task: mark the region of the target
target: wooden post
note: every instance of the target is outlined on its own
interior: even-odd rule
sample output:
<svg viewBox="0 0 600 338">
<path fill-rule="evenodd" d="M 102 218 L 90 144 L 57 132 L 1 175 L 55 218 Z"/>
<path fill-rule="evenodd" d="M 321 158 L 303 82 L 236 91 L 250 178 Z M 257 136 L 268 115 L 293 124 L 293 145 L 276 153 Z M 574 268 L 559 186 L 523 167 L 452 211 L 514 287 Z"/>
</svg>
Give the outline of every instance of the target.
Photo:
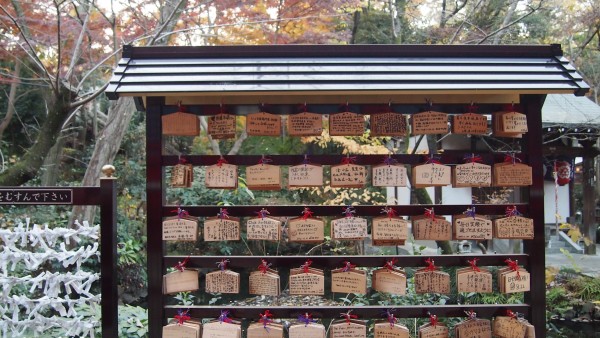
<svg viewBox="0 0 600 338">
<path fill-rule="evenodd" d="M 596 255 L 596 247 L 595 243 L 596 239 L 596 229 L 597 225 L 595 219 L 596 200 L 594 160 L 596 155 L 594 150 L 595 140 L 593 141 L 580 141 L 580 142 L 584 148 L 583 165 L 583 177 L 582 181 L 583 187 L 583 218 L 582 222 L 583 226 L 582 233 L 586 238 L 590 240 L 589 245 L 585 245 L 584 252 L 588 255 Z"/>
<path fill-rule="evenodd" d="M 102 169 L 105 176 L 100 179 L 100 199 L 101 215 L 100 219 L 101 263 L 101 291 L 102 297 L 101 301 L 102 337 L 119 337 L 118 324 L 118 299 L 117 276 L 117 209 L 116 186 L 116 179 L 112 176 L 114 172 L 114 167 L 110 165 L 106 165 Z"/>
</svg>

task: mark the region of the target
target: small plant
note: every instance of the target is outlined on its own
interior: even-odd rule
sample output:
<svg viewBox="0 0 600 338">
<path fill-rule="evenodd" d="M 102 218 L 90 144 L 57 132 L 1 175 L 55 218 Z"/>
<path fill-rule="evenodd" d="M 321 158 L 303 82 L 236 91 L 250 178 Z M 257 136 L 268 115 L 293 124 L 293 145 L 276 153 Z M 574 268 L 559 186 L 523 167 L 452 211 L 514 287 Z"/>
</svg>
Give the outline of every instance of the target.
<svg viewBox="0 0 600 338">
<path fill-rule="evenodd" d="M 135 306 L 126 305 L 124 306 L 119 306 L 119 337 L 131 338 L 146 337 L 148 333 L 148 319 L 147 310 L 143 308 Z"/>
</svg>

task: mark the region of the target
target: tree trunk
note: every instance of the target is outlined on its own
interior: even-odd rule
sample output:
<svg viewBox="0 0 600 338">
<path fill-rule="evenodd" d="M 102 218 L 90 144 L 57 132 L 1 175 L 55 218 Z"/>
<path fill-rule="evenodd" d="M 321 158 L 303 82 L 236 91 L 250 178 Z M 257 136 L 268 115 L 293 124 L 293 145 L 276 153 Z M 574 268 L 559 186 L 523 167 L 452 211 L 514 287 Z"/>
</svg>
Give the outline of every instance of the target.
<svg viewBox="0 0 600 338">
<path fill-rule="evenodd" d="M 58 180 L 58 175 L 60 168 L 60 163 L 61 157 L 65 142 L 65 138 L 59 134 L 59 138 L 53 147 L 49 151 L 46 157 L 42 166 L 41 186 L 55 186 Z"/>
<path fill-rule="evenodd" d="M 71 97 L 71 92 L 67 89 L 61 87 L 59 97 L 52 97 L 51 108 L 37 135 L 35 143 L 26 153 L 21 160 L 0 174 L 0 186 L 19 186 L 29 181 L 37 175 L 49 151 L 54 145 L 63 125 L 71 112 L 69 105 Z"/>
<path fill-rule="evenodd" d="M 16 94 L 18 87 L 20 83 L 20 76 L 21 62 L 15 61 L 15 67 L 13 73 L 13 77 L 15 80 L 11 83 L 8 97 L 7 110 L 6 114 L 4 118 L 0 123 L 0 142 L 3 138 L 3 134 L 10 122 L 15 111 L 15 107 L 16 101 L 15 103 Z"/>
<path fill-rule="evenodd" d="M 108 121 L 105 127 L 100 133 L 96 141 L 93 153 L 82 182 L 82 186 L 97 186 L 99 181 L 102 166 L 113 162 L 121 144 L 123 138 L 135 111 L 136 111 L 133 99 L 130 97 L 121 97 L 116 102 L 112 101 L 108 113 Z M 96 206 L 75 206 L 73 210 L 68 224 L 72 224 L 76 220 L 82 221 L 86 220 L 93 224 Z M 118 177 L 118 167 L 115 175 Z"/>
</svg>

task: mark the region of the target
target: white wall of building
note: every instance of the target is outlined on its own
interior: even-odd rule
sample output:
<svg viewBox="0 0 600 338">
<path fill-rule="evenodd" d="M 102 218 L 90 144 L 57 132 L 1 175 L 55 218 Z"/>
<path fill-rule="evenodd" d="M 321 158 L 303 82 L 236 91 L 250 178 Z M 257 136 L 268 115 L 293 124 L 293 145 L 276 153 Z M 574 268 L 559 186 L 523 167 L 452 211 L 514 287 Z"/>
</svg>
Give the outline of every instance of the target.
<svg viewBox="0 0 600 338">
<path fill-rule="evenodd" d="M 548 181 L 544 181 L 544 204 L 545 224 L 555 224 L 557 220 L 556 218 L 556 214 L 560 215 L 559 223 L 566 222 L 567 218 L 571 216 L 569 212 L 569 194 L 568 185 L 559 186 L 555 194 L 555 186 L 554 182 Z M 558 200 L 554 200 L 556 196 Z M 556 206 L 558 203 L 558 209 Z"/>
</svg>

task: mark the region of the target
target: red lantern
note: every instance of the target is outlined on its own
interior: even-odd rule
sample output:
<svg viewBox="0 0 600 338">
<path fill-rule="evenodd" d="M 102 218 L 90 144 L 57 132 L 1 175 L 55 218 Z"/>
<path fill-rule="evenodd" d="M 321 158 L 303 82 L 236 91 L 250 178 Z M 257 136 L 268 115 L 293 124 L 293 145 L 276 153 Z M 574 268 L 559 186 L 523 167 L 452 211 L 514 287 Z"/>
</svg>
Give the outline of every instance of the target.
<svg viewBox="0 0 600 338">
<path fill-rule="evenodd" d="M 569 183 L 571 178 L 571 165 L 569 162 L 565 161 L 555 161 L 554 170 L 557 176 L 557 182 L 559 186 L 563 186 Z"/>
</svg>

